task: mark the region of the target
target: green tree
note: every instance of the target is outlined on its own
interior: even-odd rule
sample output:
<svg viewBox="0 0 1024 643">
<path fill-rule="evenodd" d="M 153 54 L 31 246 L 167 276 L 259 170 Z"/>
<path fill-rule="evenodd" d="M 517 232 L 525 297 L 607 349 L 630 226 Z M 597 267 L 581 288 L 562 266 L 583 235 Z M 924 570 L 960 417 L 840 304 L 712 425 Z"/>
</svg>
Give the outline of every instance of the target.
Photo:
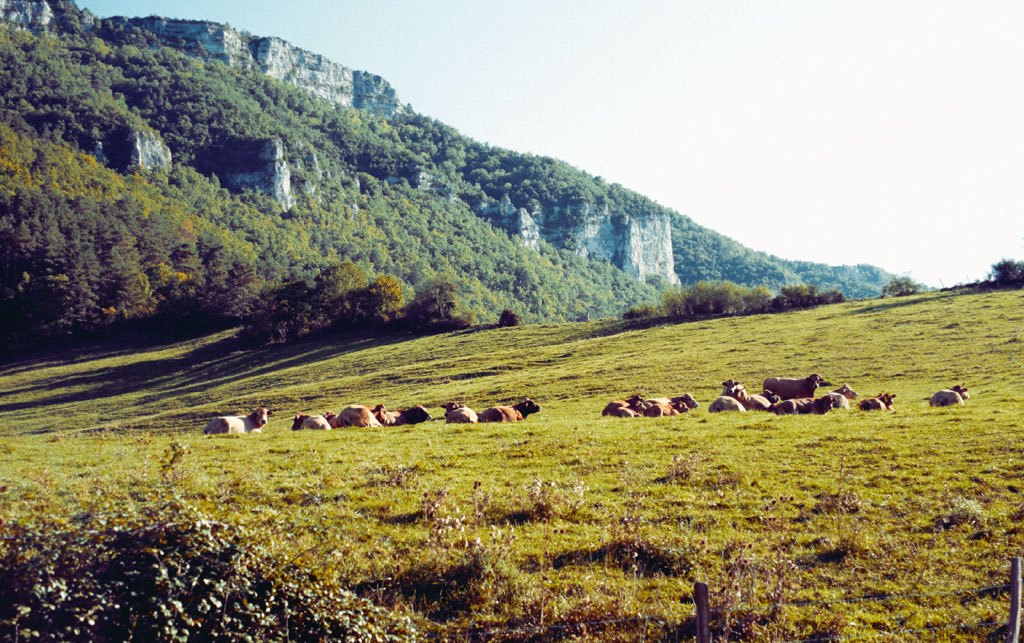
<svg viewBox="0 0 1024 643">
<path fill-rule="evenodd" d="M 989 275 L 989 278 L 1001 286 L 1008 286 L 1024 284 L 1024 261 L 1017 261 L 1004 258 L 993 265 Z"/>
<path fill-rule="evenodd" d="M 882 289 L 882 297 L 898 297 L 907 296 L 919 293 L 924 286 L 914 281 L 908 276 L 901 277 L 893 277 Z"/>
<path fill-rule="evenodd" d="M 422 327 L 451 328 L 461 328 L 469 326 L 472 322 L 473 318 L 472 314 L 462 311 L 457 295 L 457 289 L 454 279 L 448 276 L 435 276 L 417 286 L 414 299 L 406 309 L 406 317 L 416 325 Z"/>
</svg>

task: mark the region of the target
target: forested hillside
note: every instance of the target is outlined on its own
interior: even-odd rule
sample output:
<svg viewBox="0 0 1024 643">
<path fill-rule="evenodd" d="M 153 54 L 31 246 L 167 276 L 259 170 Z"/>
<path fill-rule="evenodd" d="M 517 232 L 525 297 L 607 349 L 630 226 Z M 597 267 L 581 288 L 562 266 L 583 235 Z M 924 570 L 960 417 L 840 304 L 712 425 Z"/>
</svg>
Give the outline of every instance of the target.
<svg viewBox="0 0 1024 643">
<path fill-rule="evenodd" d="M 482 321 L 493 321 L 506 308 L 528 321 L 567 320 L 613 315 L 657 298 L 657 290 L 610 265 L 543 242 L 536 252 L 474 212 L 480 202 L 505 196 L 521 207 L 591 203 L 623 214 L 663 208 L 642 196 L 553 159 L 491 147 L 466 138 L 452 128 L 412 112 L 385 119 L 364 111 L 335 105 L 252 70 L 198 60 L 160 44 L 152 34 L 108 19 L 83 27 L 73 3 L 59 5 L 61 36 L 37 35 L 0 25 L 0 318 L 3 343 L 103 329 L 123 320 L 151 318 L 226 323 L 245 319 L 265 291 L 298 280 L 312 281 L 326 268 L 349 260 L 370 280 L 384 274 L 396 280 L 408 301 L 422 284 L 454 283 L 461 306 Z M 711 278 L 772 287 L 804 281 L 857 296 L 876 295 L 887 275 L 876 269 L 851 272 L 814 264 L 784 262 L 753 252 L 671 211 L 676 272 L 684 284 Z M 231 185 L 227 167 L 267 141 L 277 145 L 289 174 L 293 203 L 286 207 L 263 191 Z M 131 155 L 144 139 L 174 155 L 169 167 L 146 168 Z M 320 312 L 327 318 L 344 313 L 328 309 Z"/>
</svg>

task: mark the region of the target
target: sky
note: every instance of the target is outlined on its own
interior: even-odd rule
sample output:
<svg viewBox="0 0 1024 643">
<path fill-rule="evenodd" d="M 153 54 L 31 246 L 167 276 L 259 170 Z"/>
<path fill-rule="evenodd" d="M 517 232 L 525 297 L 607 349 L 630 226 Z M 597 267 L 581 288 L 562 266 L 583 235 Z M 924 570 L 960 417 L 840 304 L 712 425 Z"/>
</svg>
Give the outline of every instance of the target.
<svg viewBox="0 0 1024 643">
<path fill-rule="evenodd" d="M 636 191 L 754 249 L 785 258 L 839 264 L 869 263 L 936 288 L 982 279 L 1000 258 L 1024 259 L 1024 4 L 1015 0 L 297 0 L 77 0 L 99 17 L 153 15 L 224 22 L 258 36 L 277 36 L 348 67 L 378 73 L 394 87 L 401 101 L 477 140 L 503 148 L 561 159 L 587 172 Z"/>
</svg>

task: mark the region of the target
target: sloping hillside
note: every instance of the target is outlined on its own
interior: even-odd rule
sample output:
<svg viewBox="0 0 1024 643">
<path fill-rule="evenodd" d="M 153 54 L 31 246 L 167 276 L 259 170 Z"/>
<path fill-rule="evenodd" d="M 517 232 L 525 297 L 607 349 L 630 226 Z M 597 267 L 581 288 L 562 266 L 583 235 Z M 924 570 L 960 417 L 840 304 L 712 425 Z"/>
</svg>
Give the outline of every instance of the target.
<svg viewBox="0 0 1024 643">
<path fill-rule="evenodd" d="M 283 411 L 337 409 L 346 404 L 380 400 L 394 408 L 420 403 L 435 407 L 455 398 L 477 408 L 530 396 L 545 403 L 544 417 L 567 415 L 594 417 L 606 400 L 636 392 L 656 394 L 685 389 L 706 403 L 715 397 L 728 376 L 739 380 L 755 391 L 768 375 L 819 372 L 838 385 L 847 381 L 864 394 L 891 389 L 913 406 L 934 389 L 966 380 L 994 404 L 1015 403 L 1012 392 L 1024 377 L 1013 365 L 1020 359 L 1022 293 L 1010 291 L 985 294 L 938 293 L 892 300 L 870 300 L 825 306 L 807 311 L 714 320 L 634 329 L 628 322 L 611 320 L 466 331 L 425 337 L 368 335 L 347 341 L 335 339 L 253 350 L 236 341 L 234 331 L 138 351 L 94 349 L 68 359 L 15 362 L 0 382 L 0 389 L 9 391 L 0 417 L 4 433 L 112 428 L 140 428 L 192 432 L 206 416 L 264 405 Z"/>
<path fill-rule="evenodd" d="M 327 266 L 349 259 L 368 275 L 394 275 L 409 301 L 421 285 L 439 277 L 457 282 L 460 301 L 482 321 L 494 321 L 502 309 L 514 310 L 528 321 L 572 320 L 614 315 L 657 296 L 656 286 L 718 278 L 773 287 L 803 281 L 857 296 L 875 295 L 889 275 L 873 267 L 840 268 L 784 261 L 751 251 L 619 185 L 612 185 L 557 160 L 490 147 L 462 136 L 454 129 L 400 107 L 385 81 L 321 63 L 339 78 L 333 100 L 293 81 L 297 74 L 260 64 L 264 45 L 289 52 L 286 42 L 250 38 L 208 22 L 99 19 L 71 3 L 16 0 L 5 6 L 5 16 L 15 25 L 19 6 L 30 16 L 50 16 L 35 34 L 0 26 L 0 121 L 6 126 L 0 228 L 5 254 L 0 281 L 6 341 L 33 332 L 48 336 L 95 331 L 127 319 L 198 317 L 216 323 L 239 321 L 266 287 L 314 277 Z M 222 60 L 196 45 L 168 47 L 194 37 L 241 48 Z M 132 191 L 118 192 L 126 177 L 137 174 L 148 188 L 145 203 Z M 104 199 L 77 187 L 91 182 Z"/>
<path fill-rule="evenodd" d="M 77 596 L 113 589 L 70 572 L 114 546 L 95 537 L 127 524 L 136 533 L 160 533 L 169 525 L 215 525 L 229 542 L 260 543 L 251 565 L 273 568 L 280 584 L 343 588 L 411 620 L 421 635 L 437 637 L 609 641 L 694 639 L 693 581 L 709 583 L 715 636 L 759 641 L 894 637 L 964 642 L 1003 638 L 1008 602 L 1007 559 L 1022 551 L 1024 432 L 1020 424 L 1024 295 L 1019 290 L 981 294 L 936 293 L 893 300 L 851 302 L 793 313 L 640 328 L 609 321 L 458 332 L 426 338 L 366 337 L 343 343 L 309 343 L 252 351 L 238 350 L 228 332 L 189 342 L 142 349 L 98 346 L 65 356 L 10 363 L 0 375 L 0 554 L 11 553 L 7 574 L 16 574 L 53 550 L 62 552 L 61 587 Z M 768 374 L 803 375 L 813 370 L 866 395 L 887 391 L 897 394 L 894 412 L 834 411 L 821 417 L 706 412 L 727 376 L 753 388 Z M 479 409 L 524 395 L 537 399 L 542 411 L 517 424 L 446 425 L 436 420 L 411 426 L 291 432 L 293 413 L 335 410 L 350 402 L 383 403 L 395 409 L 422 402 L 439 418 L 439 404 L 455 398 Z M 649 394 L 694 393 L 702 406 L 684 415 L 657 419 L 600 417 L 605 402 L 638 391 Z M 242 413 L 263 403 L 276 411 L 261 435 L 202 437 L 201 428 L 215 414 Z M 82 641 L 129 618 L 104 603 L 79 627 Z M 953 383 L 966 383 L 972 396 L 965 407 L 929 408 L 928 395 Z M 194 627 L 207 627 L 197 590 L 174 594 Z M 57 600 L 48 609 L 62 617 L 41 621 L 30 608 L 19 617 L 43 631 L 74 616 Z M 284 637 L 301 626 L 273 614 L 262 620 L 267 638 Z M 143 601 L 162 596 L 166 583 L 132 585 Z M 33 594 L 13 592 L 2 609 L 31 602 Z M 69 552 L 63 544 L 75 536 L 90 546 Z M 147 608 L 138 623 L 165 618 Z M 40 574 L 18 581 L 40 585 Z"/>
</svg>

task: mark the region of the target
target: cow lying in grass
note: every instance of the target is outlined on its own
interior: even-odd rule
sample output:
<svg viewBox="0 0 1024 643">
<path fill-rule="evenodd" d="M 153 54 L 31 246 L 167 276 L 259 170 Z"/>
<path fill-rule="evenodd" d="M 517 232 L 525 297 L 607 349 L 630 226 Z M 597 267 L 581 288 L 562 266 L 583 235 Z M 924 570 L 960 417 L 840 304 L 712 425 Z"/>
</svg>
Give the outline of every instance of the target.
<svg viewBox="0 0 1024 643">
<path fill-rule="evenodd" d="M 351 427 L 380 427 L 382 426 L 370 407 L 365 405 L 350 405 L 341 410 L 337 417 L 338 426 Z"/>
<path fill-rule="evenodd" d="M 862 400 L 859 404 L 859 408 L 864 411 L 877 410 L 893 410 L 893 401 L 896 396 L 895 394 L 887 393 L 882 393 L 875 397 Z"/>
<path fill-rule="evenodd" d="M 621 400 L 615 400 L 607 404 L 602 412 L 602 416 L 623 417 L 635 417 L 643 415 L 646 410 L 648 405 L 640 395 L 635 395 L 629 398 Z"/>
<path fill-rule="evenodd" d="M 856 399 L 858 395 L 852 388 L 845 384 L 844 385 L 830 392 L 829 395 L 834 397 L 839 405 L 834 408 L 849 409 L 849 401 Z"/>
<path fill-rule="evenodd" d="M 731 378 L 722 383 L 724 387 L 720 396 L 733 398 L 743 406 L 746 411 L 758 410 L 765 411 L 771 410 L 772 404 L 781 401 L 777 395 L 770 393 L 763 395 L 754 394 L 749 395 L 744 385 Z M 720 403 L 718 407 L 728 406 L 728 403 Z M 721 410 L 730 410 L 723 407 Z"/>
<path fill-rule="evenodd" d="M 802 398 L 785 400 L 773 405 L 772 410 L 776 415 L 795 414 L 815 414 L 822 415 L 828 413 L 831 409 L 839 407 L 839 403 L 835 397 L 830 394 L 826 394 L 818 398 Z"/>
<path fill-rule="evenodd" d="M 396 412 L 387 410 L 383 404 L 377 404 L 373 410 L 373 414 L 382 426 L 395 426 L 421 423 L 432 419 L 430 414 L 424 406 L 416 406 Z"/>
<path fill-rule="evenodd" d="M 223 416 L 215 418 L 209 422 L 203 430 L 203 434 L 236 434 L 259 433 L 267 423 L 272 411 L 263 406 L 246 416 Z"/>
<path fill-rule="evenodd" d="M 502 406 L 492 407 L 487 409 L 478 415 L 478 421 L 482 423 L 487 422 L 510 422 L 523 420 L 529 415 L 535 413 L 540 412 L 541 408 L 538 404 L 529 398 L 525 398 L 523 401 L 511 406 Z"/>
<path fill-rule="evenodd" d="M 467 406 L 457 403 L 453 401 L 448 403 L 444 406 L 446 423 L 478 423 L 478 414 Z"/>
<path fill-rule="evenodd" d="M 330 430 L 334 428 L 330 423 L 330 418 L 334 417 L 333 413 L 325 414 L 321 416 L 312 416 L 302 413 L 297 413 L 293 419 L 292 431 L 303 430 Z"/>
<path fill-rule="evenodd" d="M 945 389 L 941 390 L 932 395 L 929 401 L 930 406 L 939 407 L 954 405 L 959 405 L 963 406 L 965 401 L 969 399 L 969 395 L 966 387 L 962 385 L 958 385 Z"/>
</svg>

